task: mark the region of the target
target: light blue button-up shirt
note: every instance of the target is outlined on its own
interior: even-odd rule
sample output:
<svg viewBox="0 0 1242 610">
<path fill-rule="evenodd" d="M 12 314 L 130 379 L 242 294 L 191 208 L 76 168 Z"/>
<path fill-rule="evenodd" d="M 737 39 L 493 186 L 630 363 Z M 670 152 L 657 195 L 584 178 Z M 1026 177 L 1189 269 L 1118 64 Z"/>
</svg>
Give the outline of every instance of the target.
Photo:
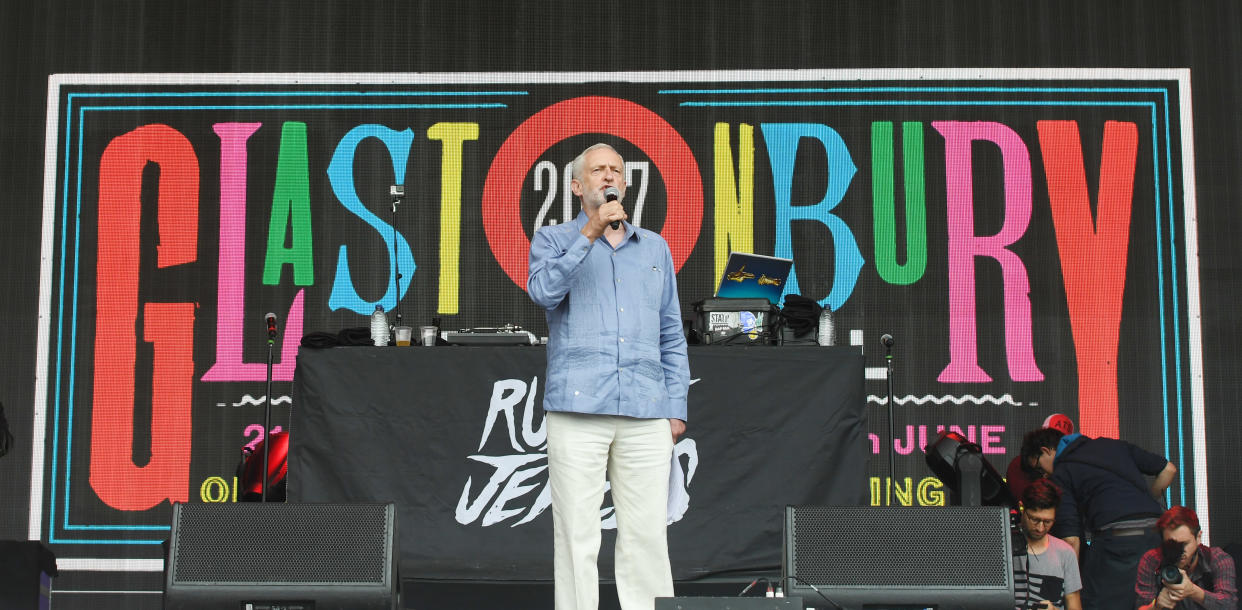
<svg viewBox="0 0 1242 610">
<path fill-rule="evenodd" d="M 593 242 L 580 233 L 588 218 L 582 211 L 572 222 L 540 228 L 532 240 L 527 291 L 533 301 L 545 309 L 549 330 L 544 410 L 686 420 L 689 370 L 674 268 L 669 248 L 661 235 L 625 223 L 626 235 L 615 250 L 603 236 Z"/>
</svg>

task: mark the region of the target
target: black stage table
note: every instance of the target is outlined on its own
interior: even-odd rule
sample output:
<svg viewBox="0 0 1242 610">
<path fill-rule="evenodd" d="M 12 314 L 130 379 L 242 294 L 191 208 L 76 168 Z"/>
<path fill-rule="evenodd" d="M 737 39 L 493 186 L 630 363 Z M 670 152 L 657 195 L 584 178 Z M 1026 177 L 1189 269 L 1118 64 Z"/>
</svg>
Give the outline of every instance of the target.
<svg viewBox="0 0 1242 610">
<path fill-rule="evenodd" d="M 551 516 L 541 402 L 546 353 L 543 347 L 349 347 L 300 350 L 294 379 L 288 490 L 289 502 L 396 502 L 402 578 L 458 580 L 535 581 L 552 579 Z M 866 433 L 863 358 L 857 347 L 720 347 L 690 347 L 691 386 L 688 430 L 676 447 L 677 461 L 670 482 L 669 548 L 675 580 L 736 572 L 771 570 L 780 565 L 783 507 L 789 504 L 863 504 L 866 500 Z M 611 579 L 614 530 L 610 496 L 604 501 L 605 535 L 600 557 L 601 577 Z"/>
</svg>

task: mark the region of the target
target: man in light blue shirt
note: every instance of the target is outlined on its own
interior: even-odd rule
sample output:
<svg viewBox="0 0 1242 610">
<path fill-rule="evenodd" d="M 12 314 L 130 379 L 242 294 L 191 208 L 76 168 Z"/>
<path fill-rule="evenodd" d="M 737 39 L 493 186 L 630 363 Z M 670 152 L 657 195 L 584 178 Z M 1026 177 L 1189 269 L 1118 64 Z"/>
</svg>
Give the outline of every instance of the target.
<svg viewBox="0 0 1242 610">
<path fill-rule="evenodd" d="M 622 610 L 651 610 L 655 597 L 673 595 L 666 539 L 666 508 L 672 445 L 685 429 L 689 369 L 672 257 L 666 242 L 659 234 L 630 225 L 621 203 L 625 192 L 624 161 L 610 145 L 598 144 L 587 149 L 572 163 L 572 191 L 582 200 L 582 210 L 573 221 L 538 229 L 532 241 L 527 290 L 533 301 L 546 310 L 549 332 L 544 400 L 554 527 L 556 610 L 595 610 L 599 604 L 597 559 L 600 542 L 600 512 L 607 473 L 617 517 L 616 580 Z"/>
</svg>

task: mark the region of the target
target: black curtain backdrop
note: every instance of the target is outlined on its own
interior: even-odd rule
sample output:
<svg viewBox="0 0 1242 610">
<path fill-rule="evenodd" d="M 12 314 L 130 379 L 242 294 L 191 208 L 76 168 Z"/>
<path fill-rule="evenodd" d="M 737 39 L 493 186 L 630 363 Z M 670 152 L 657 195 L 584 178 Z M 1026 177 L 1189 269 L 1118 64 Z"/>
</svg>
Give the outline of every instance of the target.
<svg viewBox="0 0 1242 610">
<path fill-rule="evenodd" d="M 550 581 L 552 528 L 543 414 L 538 400 L 527 400 L 546 378 L 544 348 L 489 347 L 394 350 L 364 347 L 301 350 L 293 392 L 299 407 L 293 414 L 289 469 L 289 501 L 298 502 L 395 501 L 398 506 L 402 574 L 429 580 Z M 697 388 L 689 404 L 693 429 L 679 441 L 670 491 L 669 555 L 676 580 L 778 569 L 783 506 L 813 504 L 857 505 L 864 502 L 866 464 L 862 358 L 855 348 L 692 347 L 689 354 Z M 615 523 L 607 493 L 600 561 L 603 577 L 612 578 Z"/>
<path fill-rule="evenodd" d="M 1242 293 L 1242 275 L 1235 245 L 1242 223 L 1236 204 L 1242 192 L 1238 79 L 1242 63 L 1242 10 L 1235 2 L 949 2 L 638 3 L 621 5 L 456 3 L 250 2 L 9 2 L 0 4 L 0 160 L 4 178 L 4 223 L 0 225 L 0 282 L 7 289 L 0 301 L 0 345 L 4 345 L 0 397 L 17 440 L 11 453 L 0 459 L 0 539 L 26 539 L 31 490 L 30 431 L 33 425 L 37 363 L 40 263 L 55 252 L 42 253 L 44 169 L 46 110 L 49 75 L 71 73 L 254 72 L 498 72 L 660 70 L 996 67 L 1001 68 L 1190 68 L 1193 100 L 1194 176 L 1196 180 L 1199 265 L 1203 362 L 1212 540 L 1215 545 L 1242 540 L 1242 524 L 1231 518 L 1242 496 L 1237 485 L 1242 471 L 1233 449 L 1242 421 L 1236 408 L 1242 389 L 1236 346 L 1242 337 L 1235 304 Z M 867 393 L 882 394 L 881 385 L 868 381 Z M 868 350 L 868 365 L 879 366 L 875 350 Z M 96 586 L 127 585 L 116 578 Z M 132 586 L 157 588 L 148 579 Z M 90 547 L 71 550 L 89 556 Z"/>
</svg>

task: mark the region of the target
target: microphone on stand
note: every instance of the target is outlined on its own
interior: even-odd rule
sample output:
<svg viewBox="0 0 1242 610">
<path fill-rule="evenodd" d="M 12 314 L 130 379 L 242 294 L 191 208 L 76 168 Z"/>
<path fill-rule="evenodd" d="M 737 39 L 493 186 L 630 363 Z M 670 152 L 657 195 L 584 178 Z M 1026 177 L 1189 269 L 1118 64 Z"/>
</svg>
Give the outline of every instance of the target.
<svg viewBox="0 0 1242 610">
<path fill-rule="evenodd" d="M 400 282 L 403 277 L 400 269 L 397 248 L 397 213 L 398 205 L 403 201 L 405 194 L 405 185 L 390 185 L 390 195 L 392 199 L 391 212 L 392 210 L 393 221 L 391 225 L 393 242 L 392 248 L 393 274 L 393 291 L 395 295 L 395 324 L 398 326 L 402 325 Z"/>
<path fill-rule="evenodd" d="M 895 476 L 894 467 L 895 431 L 894 418 L 894 381 L 895 371 L 892 350 L 895 340 L 891 334 L 885 333 L 879 340 L 886 350 L 885 356 L 886 364 L 887 408 L 889 434 L 887 451 L 888 455 L 888 473 L 890 485 Z"/>
<path fill-rule="evenodd" d="M 606 202 L 611 202 L 619 200 L 620 196 L 619 190 L 616 187 L 610 186 L 604 190 L 604 195 Z M 620 224 L 620 220 L 615 220 L 610 223 L 611 229 L 618 229 Z"/>
<path fill-rule="evenodd" d="M 266 388 L 263 430 L 264 435 L 262 463 L 262 487 L 259 501 L 266 503 L 268 498 L 268 492 L 270 476 L 269 465 L 272 444 L 271 431 L 271 417 L 274 345 L 277 334 L 277 319 L 275 313 L 269 312 L 264 316 L 267 327 L 268 337 L 268 352 L 266 374 Z"/>
<path fill-rule="evenodd" d="M 390 195 L 392 198 L 392 205 L 394 214 L 398 205 L 403 200 L 405 193 L 404 185 L 392 185 L 390 188 Z"/>
</svg>

